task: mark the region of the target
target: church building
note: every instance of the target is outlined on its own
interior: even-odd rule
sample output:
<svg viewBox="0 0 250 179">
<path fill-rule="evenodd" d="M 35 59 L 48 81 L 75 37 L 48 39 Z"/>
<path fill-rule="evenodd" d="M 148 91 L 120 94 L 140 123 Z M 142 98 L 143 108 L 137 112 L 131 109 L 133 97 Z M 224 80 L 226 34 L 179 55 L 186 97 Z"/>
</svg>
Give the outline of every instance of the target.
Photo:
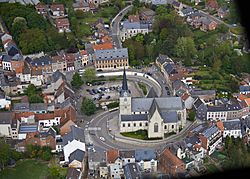
<svg viewBox="0 0 250 179">
<path fill-rule="evenodd" d="M 152 93 L 152 92 L 146 97 L 131 97 L 130 92 L 128 88 L 126 75 L 125 68 L 124 70 L 122 88 L 120 94 L 120 111 L 119 118 L 120 132 L 134 132 L 140 130 L 147 130 L 148 138 L 164 138 L 164 134 L 172 132 L 178 133 L 180 128 L 183 128 L 186 124 L 186 110 L 183 102 L 180 97 L 158 97 Z"/>
</svg>

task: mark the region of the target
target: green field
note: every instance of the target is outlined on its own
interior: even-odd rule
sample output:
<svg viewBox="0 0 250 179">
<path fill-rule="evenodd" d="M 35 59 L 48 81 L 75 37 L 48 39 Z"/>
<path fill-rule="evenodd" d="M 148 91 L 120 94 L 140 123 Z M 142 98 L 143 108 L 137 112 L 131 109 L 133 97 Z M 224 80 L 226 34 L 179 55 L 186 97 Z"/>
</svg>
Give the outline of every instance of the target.
<svg viewBox="0 0 250 179">
<path fill-rule="evenodd" d="M 6 169 L 0 172 L 0 179 L 46 179 L 48 175 L 48 167 L 47 162 L 43 162 L 35 160 L 24 160 L 22 161 L 18 161 L 16 167 Z"/>
</svg>

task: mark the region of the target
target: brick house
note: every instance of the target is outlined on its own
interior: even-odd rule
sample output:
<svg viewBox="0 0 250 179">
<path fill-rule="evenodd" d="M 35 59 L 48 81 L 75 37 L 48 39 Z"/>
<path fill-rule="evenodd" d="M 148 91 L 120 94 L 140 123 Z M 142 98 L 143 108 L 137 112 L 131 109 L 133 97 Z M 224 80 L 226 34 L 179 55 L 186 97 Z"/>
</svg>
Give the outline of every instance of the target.
<svg viewBox="0 0 250 179">
<path fill-rule="evenodd" d="M 57 17 L 61 17 L 65 16 L 65 9 L 63 4 L 52 4 L 50 7 L 50 9 L 52 13 L 52 15 Z"/>
<path fill-rule="evenodd" d="M 33 59 L 30 63 L 31 67 L 33 72 L 40 71 L 42 71 L 42 73 L 48 73 L 52 72 L 52 59 L 48 56 L 41 56 L 43 57 Z"/>
<path fill-rule="evenodd" d="M 68 18 L 60 18 L 62 19 L 57 19 L 55 20 L 56 28 L 58 29 L 59 33 L 66 32 L 70 32 L 70 24 Z"/>
<path fill-rule="evenodd" d="M 217 23 L 214 21 L 206 17 L 202 17 L 200 20 L 202 24 L 200 28 L 200 29 L 204 31 L 208 31 L 215 30 L 217 26 Z"/>
<path fill-rule="evenodd" d="M 76 57 L 74 53 L 67 53 L 69 54 L 65 54 L 65 57 L 67 65 L 67 71 L 70 71 L 75 70 L 75 63 Z"/>
<path fill-rule="evenodd" d="M 183 173 L 185 170 L 185 165 L 183 161 L 181 160 L 176 156 L 168 149 L 165 149 L 162 154 L 161 153 L 158 159 L 159 161 L 159 170 L 162 172 L 167 173 L 173 176 L 175 176 L 179 173 Z"/>
</svg>

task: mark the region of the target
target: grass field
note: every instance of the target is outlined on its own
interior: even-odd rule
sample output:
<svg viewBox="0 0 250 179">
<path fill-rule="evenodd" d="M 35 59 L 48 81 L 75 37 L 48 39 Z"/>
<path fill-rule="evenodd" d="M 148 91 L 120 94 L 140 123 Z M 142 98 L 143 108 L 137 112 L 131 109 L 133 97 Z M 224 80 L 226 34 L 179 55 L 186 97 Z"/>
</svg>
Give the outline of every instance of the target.
<svg viewBox="0 0 250 179">
<path fill-rule="evenodd" d="M 0 172 L 0 179 L 46 179 L 48 174 L 48 167 L 46 162 L 43 162 L 35 160 L 25 160 L 17 162 L 17 163 L 16 167 L 12 168 L 5 169 L 5 170 Z"/>
<path fill-rule="evenodd" d="M 146 140 L 148 139 L 147 132 L 146 130 L 138 130 L 140 131 L 132 132 L 125 132 L 120 134 L 123 135 L 123 136 L 137 139 Z"/>
</svg>

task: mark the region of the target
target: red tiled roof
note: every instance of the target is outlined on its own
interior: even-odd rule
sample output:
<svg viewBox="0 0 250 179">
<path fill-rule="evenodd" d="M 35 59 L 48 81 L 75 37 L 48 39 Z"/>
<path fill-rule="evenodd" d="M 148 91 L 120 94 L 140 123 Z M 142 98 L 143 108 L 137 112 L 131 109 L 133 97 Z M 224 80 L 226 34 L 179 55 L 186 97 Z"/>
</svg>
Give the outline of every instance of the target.
<svg viewBox="0 0 250 179">
<path fill-rule="evenodd" d="M 218 4 L 216 0 L 207 0 L 206 5 L 207 6 L 212 8 L 217 9 L 219 8 Z"/>
<path fill-rule="evenodd" d="M 218 128 L 222 131 L 224 131 L 224 126 L 222 121 L 219 121 L 216 123 Z"/>
<path fill-rule="evenodd" d="M 128 18 L 129 22 L 140 22 L 139 15 L 129 15 Z"/>
<path fill-rule="evenodd" d="M 54 11 L 64 11 L 64 5 L 62 4 L 52 4 L 50 7 L 51 10 Z"/>
<path fill-rule="evenodd" d="M 181 97 L 184 102 L 187 98 L 188 99 L 189 96 L 191 96 L 187 93 L 183 94 L 185 95 L 181 95 L 183 96 Z"/>
<path fill-rule="evenodd" d="M 61 19 L 56 19 L 55 22 L 57 27 L 60 26 L 69 26 L 70 25 L 69 22 L 68 18 L 59 18 Z"/>
<path fill-rule="evenodd" d="M 46 5 L 42 3 L 38 3 L 35 7 L 37 9 L 45 9 Z"/>
<path fill-rule="evenodd" d="M 93 49 L 96 50 L 102 50 L 113 49 L 113 44 L 108 42 L 108 43 L 99 44 L 93 45 Z"/>
<path fill-rule="evenodd" d="M 37 121 L 41 120 L 45 120 L 54 119 L 54 113 L 44 113 L 40 114 L 35 114 L 35 120 Z"/>
<path fill-rule="evenodd" d="M 115 161 L 119 156 L 119 151 L 116 149 L 110 149 L 112 150 L 108 150 L 106 154 L 107 156 L 107 162 L 110 163 L 114 163 Z"/>
<path fill-rule="evenodd" d="M 163 155 L 164 157 L 168 159 L 168 160 L 172 165 L 173 166 L 177 166 L 184 165 L 183 161 L 181 160 L 176 156 L 175 156 L 168 148 L 164 150 Z"/>
<path fill-rule="evenodd" d="M 87 51 L 85 50 L 81 50 L 80 53 L 82 55 L 87 55 Z"/>
</svg>

